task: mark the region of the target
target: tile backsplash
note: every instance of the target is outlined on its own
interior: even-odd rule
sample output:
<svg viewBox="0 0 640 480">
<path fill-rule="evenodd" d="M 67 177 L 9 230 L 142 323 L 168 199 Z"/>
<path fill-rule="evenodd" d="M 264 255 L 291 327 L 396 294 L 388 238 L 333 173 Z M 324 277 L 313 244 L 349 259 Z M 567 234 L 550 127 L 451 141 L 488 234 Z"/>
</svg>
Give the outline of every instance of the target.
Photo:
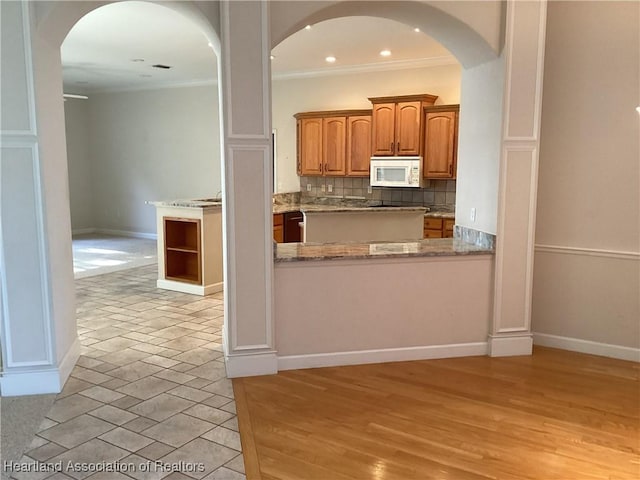
<svg viewBox="0 0 640 480">
<path fill-rule="evenodd" d="M 363 198 L 369 200 L 377 200 L 390 205 L 404 205 L 408 206 L 423 205 L 427 206 L 438 205 L 454 207 L 456 200 L 456 180 L 428 180 L 425 188 L 371 187 L 371 193 L 369 193 L 369 178 L 356 178 L 306 177 L 300 177 L 300 190 L 303 197 L 313 197 Z M 330 186 L 332 191 L 328 191 Z"/>
</svg>

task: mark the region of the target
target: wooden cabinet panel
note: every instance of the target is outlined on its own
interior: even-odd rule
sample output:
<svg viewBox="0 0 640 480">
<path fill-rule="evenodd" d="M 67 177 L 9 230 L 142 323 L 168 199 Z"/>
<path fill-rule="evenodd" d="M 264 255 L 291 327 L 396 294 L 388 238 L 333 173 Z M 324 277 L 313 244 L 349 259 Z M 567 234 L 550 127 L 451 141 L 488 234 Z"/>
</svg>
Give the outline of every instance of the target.
<svg viewBox="0 0 640 480">
<path fill-rule="evenodd" d="M 456 175 L 454 171 L 455 163 L 456 117 L 456 111 L 433 112 L 427 111 L 425 118 L 425 139 L 423 176 L 426 178 L 452 178 Z"/>
<path fill-rule="evenodd" d="M 294 116 L 297 120 L 297 139 L 298 175 L 305 176 L 368 176 L 371 153 L 371 110 L 336 110 L 332 111 L 302 112 Z"/>
<path fill-rule="evenodd" d="M 278 243 L 284 243 L 284 233 L 283 218 L 283 214 L 273 214 L 273 232 L 274 240 Z"/>
<path fill-rule="evenodd" d="M 300 173 L 305 176 L 322 175 L 323 153 L 323 118 L 306 118 L 300 120 L 300 140 L 299 144 L 300 166 Z"/>
<path fill-rule="evenodd" d="M 433 229 L 442 230 L 443 222 L 442 218 L 437 218 L 425 217 L 424 222 L 424 228 L 427 229 Z"/>
<path fill-rule="evenodd" d="M 422 104 L 419 100 L 412 102 L 401 102 L 396 105 L 395 130 L 395 138 L 396 142 L 395 155 L 420 155 L 420 149 Z"/>
<path fill-rule="evenodd" d="M 369 114 L 368 116 L 353 116 L 347 118 L 347 147 L 346 172 L 347 176 L 369 176 L 371 151 L 371 128 L 372 118 Z"/>
<path fill-rule="evenodd" d="M 442 105 L 440 106 L 431 106 L 424 109 L 424 135 L 423 178 L 456 178 L 457 160 L 458 123 L 459 105 Z"/>
<path fill-rule="evenodd" d="M 424 217 L 424 238 L 449 238 L 453 237 L 453 230 L 455 223 L 455 219 L 428 217 Z"/>
<path fill-rule="evenodd" d="M 421 156 L 423 149 L 423 107 L 432 106 L 437 98 L 437 96 L 425 94 L 388 97 L 379 97 L 369 98 L 373 105 L 372 134 L 372 156 Z"/>
<path fill-rule="evenodd" d="M 396 104 L 395 103 L 379 103 L 373 105 L 372 134 L 372 145 L 371 149 L 373 155 L 382 156 L 391 156 L 395 154 L 395 132 Z"/>
<path fill-rule="evenodd" d="M 346 154 L 346 117 L 335 117 L 331 118 L 322 118 L 322 150 L 324 157 L 324 164 L 322 168 L 323 173 L 328 176 L 344 176 L 346 173 L 346 164 L 345 160 Z"/>
<path fill-rule="evenodd" d="M 446 238 L 452 238 L 454 235 L 454 230 L 455 220 L 453 219 L 445 219 L 443 229 L 443 237 Z"/>
</svg>

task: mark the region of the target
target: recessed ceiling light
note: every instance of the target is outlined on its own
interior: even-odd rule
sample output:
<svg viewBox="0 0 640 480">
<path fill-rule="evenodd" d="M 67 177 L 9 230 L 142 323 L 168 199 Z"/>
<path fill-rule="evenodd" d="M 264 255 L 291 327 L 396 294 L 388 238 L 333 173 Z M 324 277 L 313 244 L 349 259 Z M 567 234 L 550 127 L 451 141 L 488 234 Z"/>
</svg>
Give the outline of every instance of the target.
<svg viewBox="0 0 640 480">
<path fill-rule="evenodd" d="M 420 29 L 416 27 L 415 29 L 414 27 L 414 32 L 419 33 L 420 31 Z"/>
<path fill-rule="evenodd" d="M 332 56 L 327 56 L 325 59 L 326 62 L 330 63 L 334 63 L 336 61 L 336 57 Z"/>
<path fill-rule="evenodd" d="M 145 60 L 141 58 L 135 58 L 130 60 L 132 61 L 130 62 L 144 62 Z"/>
<path fill-rule="evenodd" d="M 381 51 L 380 50 L 380 55 L 383 56 L 389 56 L 391 55 L 391 51 L 386 49 Z"/>
<path fill-rule="evenodd" d="M 272 60 L 276 58 L 274 55 L 270 55 L 270 59 Z"/>
<path fill-rule="evenodd" d="M 640 115 L 640 106 L 638 106 L 637 108 L 636 106 L 636 110 Z"/>
<path fill-rule="evenodd" d="M 305 28 L 305 30 L 309 30 L 313 27 L 310 25 L 306 25 Z"/>
<path fill-rule="evenodd" d="M 213 49 L 214 47 L 214 45 L 210 42 L 209 41 L 208 46 Z"/>
</svg>

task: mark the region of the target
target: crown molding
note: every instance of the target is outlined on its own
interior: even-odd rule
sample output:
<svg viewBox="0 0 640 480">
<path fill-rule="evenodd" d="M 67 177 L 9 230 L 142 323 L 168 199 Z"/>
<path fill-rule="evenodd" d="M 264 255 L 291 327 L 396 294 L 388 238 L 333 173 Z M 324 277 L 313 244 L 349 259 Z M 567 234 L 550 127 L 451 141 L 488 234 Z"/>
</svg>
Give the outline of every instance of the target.
<svg viewBox="0 0 640 480">
<path fill-rule="evenodd" d="M 283 80 L 301 78 L 309 78 L 327 76 L 351 74 L 393 70 L 401 70 L 419 68 L 423 68 L 459 64 L 456 58 L 451 55 L 447 56 L 391 61 L 366 64 L 345 66 L 337 66 L 326 68 L 312 70 L 296 71 L 292 71 L 272 74 L 272 79 L 277 80 Z"/>
<path fill-rule="evenodd" d="M 86 95 L 110 93 L 120 93 L 144 91 L 158 90 L 178 88 L 184 88 L 206 86 L 214 86 L 218 84 L 218 79 L 209 79 L 207 80 L 179 81 L 175 82 L 166 82 L 141 86 L 123 87 L 111 87 L 105 88 L 85 89 L 82 93 Z"/>
<path fill-rule="evenodd" d="M 282 80 L 320 77 L 395 70 L 402 70 L 433 67 L 460 64 L 454 56 L 448 55 L 447 56 L 391 61 L 367 64 L 333 67 L 320 69 L 299 71 L 292 71 L 272 74 L 272 80 Z M 214 79 L 170 82 L 140 86 L 95 88 L 74 88 L 75 92 L 87 95 L 107 93 L 119 93 L 177 88 L 185 88 L 203 86 L 214 86 L 218 84 L 218 78 Z"/>
</svg>

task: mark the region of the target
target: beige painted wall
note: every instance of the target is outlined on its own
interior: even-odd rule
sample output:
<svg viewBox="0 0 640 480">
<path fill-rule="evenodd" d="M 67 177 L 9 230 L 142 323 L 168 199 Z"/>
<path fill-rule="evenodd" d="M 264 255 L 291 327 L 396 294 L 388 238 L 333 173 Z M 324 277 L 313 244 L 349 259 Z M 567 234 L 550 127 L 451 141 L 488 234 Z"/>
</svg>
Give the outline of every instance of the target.
<svg viewBox="0 0 640 480">
<path fill-rule="evenodd" d="M 399 209 L 388 209 L 389 211 L 382 211 L 378 209 L 370 209 L 374 211 L 362 212 L 304 212 L 304 242 L 319 243 L 348 242 L 401 241 L 421 240 L 423 236 L 424 224 L 424 211 L 398 211 Z"/>
<path fill-rule="evenodd" d="M 430 257 L 384 260 L 375 260 L 278 263 L 275 269 L 275 303 L 276 347 L 279 356 L 314 354 L 480 342 L 486 342 L 490 319 L 491 302 L 493 291 L 493 255 L 481 256 L 436 258 Z"/>
<path fill-rule="evenodd" d="M 146 233 L 155 233 L 155 209 L 144 201 L 211 197 L 221 190 L 221 176 L 217 86 L 210 86 L 92 94 L 83 109 L 67 109 L 68 146 L 70 171 L 71 211 L 74 229 L 89 227 Z M 93 204 L 91 210 L 92 224 L 86 225 L 87 206 L 83 201 L 89 187 Z M 85 160 L 81 158 L 88 149 Z"/>
<path fill-rule="evenodd" d="M 274 80 L 272 84 L 273 127 L 277 132 L 277 178 L 276 192 L 291 192 L 299 190 L 299 178 L 296 173 L 296 122 L 292 115 L 298 112 L 340 109 L 368 109 L 372 107 L 367 97 L 421 93 L 438 94 L 437 104 L 454 104 L 460 102 L 460 90 L 461 68 L 458 64 L 402 70 L 360 73 L 318 77 Z"/>
<path fill-rule="evenodd" d="M 75 99 L 67 99 L 64 103 L 67 156 L 69 175 L 71 222 L 73 231 L 95 228 L 93 189 L 91 178 L 91 163 L 88 119 L 89 115 L 89 106 L 87 100 Z"/>
<path fill-rule="evenodd" d="M 548 15 L 538 197 L 534 286 L 532 325 L 535 332 L 640 348 L 640 256 L 640 173 L 639 116 L 635 109 L 640 102 L 640 2 L 549 2 Z M 607 253 L 633 252 L 618 259 Z M 552 251 L 542 251 L 541 245 L 552 246 Z"/>
</svg>

